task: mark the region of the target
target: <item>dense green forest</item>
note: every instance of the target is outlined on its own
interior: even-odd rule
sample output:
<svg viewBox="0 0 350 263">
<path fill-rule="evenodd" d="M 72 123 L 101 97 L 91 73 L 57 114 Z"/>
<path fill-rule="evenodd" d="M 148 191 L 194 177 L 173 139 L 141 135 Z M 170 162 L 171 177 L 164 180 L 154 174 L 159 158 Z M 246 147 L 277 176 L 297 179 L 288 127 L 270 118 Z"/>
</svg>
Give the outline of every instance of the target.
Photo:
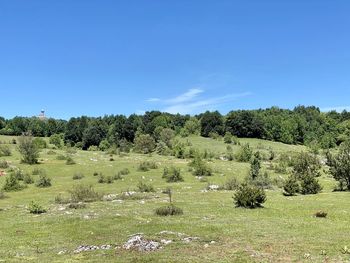
<svg viewBox="0 0 350 263">
<path fill-rule="evenodd" d="M 51 118 L 43 120 L 36 117 L 15 117 L 11 119 L 0 118 L 0 135 L 19 135 L 30 130 L 34 136 L 43 137 L 49 137 L 55 135 L 59 135 L 65 144 L 87 149 L 91 146 L 112 145 L 119 147 L 127 143 L 133 143 L 137 134 L 146 134 L 151 135 L 150 139 L 156 142 L 163 141 L 160 137 L 170 133 L 184 137 L 194 133 L 206 137 L 215 137 L 230 134 L 237 137 L 258 138 L 281 142 L 289 144 L 302 144 L 310 146 L 314 145 L 325 149 L 334 147 L 347 139 L 350 134 L 350 112 L 344 111 L 340 113 L 333 111 L 325 113 L 316 107 L 298 106 L 291 110 L 272 107 L 267 109 L 231 111 L 226 115 L 222 115 L 218 112 L 206 112 L 195 116 L 164 113 L 157 111 L 150 111 L 142 115 L 133 114 L 129 116 L 119 115 L 108 115 L 101 117 L 89 117 L 85 116 L 72 118 L 67 121 Z"/>
</svg>

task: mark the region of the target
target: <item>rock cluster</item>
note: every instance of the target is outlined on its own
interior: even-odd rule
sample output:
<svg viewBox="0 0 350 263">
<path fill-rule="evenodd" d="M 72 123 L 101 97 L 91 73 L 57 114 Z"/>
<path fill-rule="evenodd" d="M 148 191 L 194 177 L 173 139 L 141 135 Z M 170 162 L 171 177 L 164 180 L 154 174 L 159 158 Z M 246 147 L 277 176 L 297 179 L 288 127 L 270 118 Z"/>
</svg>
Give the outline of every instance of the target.
<svg viewBox="0 0 350 263">
<path fill-rule="evenodd" d="M 79 246 L 76 250 L 75 248 L 74 253 L 78 253 L 90 251 L 99 250 L 108 250 L 112 248 L 112 246 L 110 245 L 103 245 L 99 246 L 93 245 L 83 245 Z"/>
<path fill-rule="evenodd" d="M 145 239 L 142 235 L 136 234 L 138 235 L 131 236 L 128 240 L 123 246 L 124 249 L 129 250 L 136 250 L 141 252 L 145 252 L 154 251 L 161 248 L 161 247 L 160 243 L 152 240 L 149 240 Z"/>
</svg>

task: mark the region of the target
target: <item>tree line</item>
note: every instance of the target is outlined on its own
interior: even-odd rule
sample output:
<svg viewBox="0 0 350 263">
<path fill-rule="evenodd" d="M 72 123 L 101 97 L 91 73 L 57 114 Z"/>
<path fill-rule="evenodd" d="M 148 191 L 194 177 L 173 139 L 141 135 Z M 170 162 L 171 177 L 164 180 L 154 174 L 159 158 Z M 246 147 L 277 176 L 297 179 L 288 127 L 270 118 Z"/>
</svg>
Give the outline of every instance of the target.
<svg viewBox="0 0 350 263">
<path fill-rule="evenodd" d="M 193 116 L 188 115 L 172 114 L 156 111 L 149 111 L 142 115 L 133 114 L 129 116 L 121 115 L 108 115 L 101 117 L 90 117 L 84 116 L 71 118 L 67 121 L 53 118 L 42 120 L 36 117 L 15 117 L 11 119 L 0 118 L 0 134 L 17 136 L 29 131 L 36 137 L 49 137 L 53 135 L 60 135 L 65 144 L 87 149 L 91 146 L 98 146 L 103 142 L 113 145 L 119 146 L 126 143 L 133 143 L 137 134 L 148 134 L 158 141 L 164 129 L 170 130 L 177 135 L 186 136 L 193 134 L 209 137 L 223 136 L 228 133 L 238 137 L 257 138 L 281 142 L 289 144 L 301 144 L 310 146 L 315 145 L 325 149 L 335 147 L 348 139 L 350 135 L 350 112 L 344 111 L 340 113 L 333 111 L 325 113 L 315 106 L 297 106 L 292 110 L 273 107 L 267 109 L 249 110 L 240 110 L 232 111 L 225 115 L 221 115 L 218 111 L 206 112 Z"/>
</svg>

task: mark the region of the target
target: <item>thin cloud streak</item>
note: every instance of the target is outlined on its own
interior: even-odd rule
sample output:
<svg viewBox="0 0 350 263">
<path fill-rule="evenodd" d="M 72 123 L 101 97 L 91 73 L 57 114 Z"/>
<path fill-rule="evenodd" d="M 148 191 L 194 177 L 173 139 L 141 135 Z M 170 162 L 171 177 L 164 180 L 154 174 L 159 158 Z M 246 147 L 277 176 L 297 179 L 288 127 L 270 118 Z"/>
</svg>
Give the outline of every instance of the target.
<svg viewBox="0 0 350 263">
<path fill-rule="evenodd" d="M 350 111 L 350 106 L 338 106 L 334 107 L 328 107 L 319 109 L 322 111 L 320 112 L 328 112 L 332 111 L 341 112 L 345 110 L 348 111 Z"/>
</svg>

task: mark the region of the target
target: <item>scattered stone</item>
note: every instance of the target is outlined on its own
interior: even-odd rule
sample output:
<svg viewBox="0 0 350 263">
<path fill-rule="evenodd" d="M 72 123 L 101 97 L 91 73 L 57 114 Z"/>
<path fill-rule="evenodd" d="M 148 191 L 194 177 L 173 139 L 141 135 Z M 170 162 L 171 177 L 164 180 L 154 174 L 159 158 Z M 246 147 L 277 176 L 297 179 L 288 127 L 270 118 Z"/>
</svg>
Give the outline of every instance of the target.
<svg viewBox="0 0 350 263">
<path fill-rule="evenodd" d="M 185 235 L 184 233 L 176 232 L 166 230 L 164 231 L 159 232 L 160 235 L 174 235 L 181 236 L 185 236 Z"/>
<path fill-rule="evenodd" d="M 78 253 L 91 251 L 100 250 L 108 250 L 112 248 L 112 246 L 110 245 L 103 245 L 99 246 L 93 245 L 83 245 L 79 246 L 76 250 L 75 248 L 74 253 Z"/>
<path fill-rule="evenodd" d="M 172 240 L 170 240 L 162 239 L 160 242 L 165 245 L 172 243 Z"/>
<path fill-rule="evenodd" d="M 104 195 L 103 198 L 104 201 L 112 201 L 118 198 L 118 195 L 116 194 L 106 194 L 108 195 Z"/>
<path fill-rule="evenodd" d="M 189 243 L 193 241 L 199 240 L 199 237 L 186 237 L 182 239 L 184 242 Z"/>
<path fill-rule="evenodd" d="M 62 255 L 67 253 L 67 251 L 65 250 L 61 250 L 63 251 L 59 251 L 58 254 L 58 255 Z"/>
<path fill-rule="evenodd" d="M 217 242 L 215 241 L 211 241 L 210 244 L 215 244 Z"/>
<path fill-rule="evenodd" d="M 160 243 L 152 240 L 148 240 L 143 237 L 142 235 L 138 234 L 137 234 L 133 236 L 129 238 L 129 239 L 123 246 L 124 249 L 129 250 L 136 250 L 141 252 L 145 252 L 154 251 L 161 248 L 161 247 Z"/>
<path fill-rule="evenodd" d="M 142 200 L 138 203 L 143 204 L 145 204 L 145 202 L 146 201 Z"/>
<path fill-rule="evenodd" d="M 205 244 L 204 247 L 204 248 L 208 248 L 209 246 L 209 244 Z"/>
<path fill-rule="evenodd" d="M 208 185 L 207 190 L 215 191 L 219 190 L 220 186 L 218 185 Z"/>
</svg>

